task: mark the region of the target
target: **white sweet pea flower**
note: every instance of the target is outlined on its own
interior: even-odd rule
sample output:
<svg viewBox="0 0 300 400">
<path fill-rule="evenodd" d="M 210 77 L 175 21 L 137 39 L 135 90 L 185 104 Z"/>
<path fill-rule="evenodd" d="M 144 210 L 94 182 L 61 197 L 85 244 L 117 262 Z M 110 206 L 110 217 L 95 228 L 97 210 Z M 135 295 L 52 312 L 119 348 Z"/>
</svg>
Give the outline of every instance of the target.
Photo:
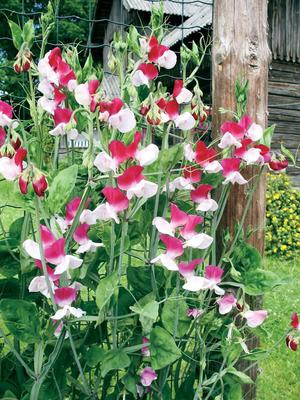
<svg viewBox="0 0 300 400">
<path fill-rule="evenodd" d="M 262 138 L 263 134 L 263 129 L 260 125 L 253 123 L 249 128 L 246 134 L 246 136 L 250 138 L 250 139 L 254 141 L 258 141 Z"/>
<path fill-rule="evenodd" d="M 159 149 L 155 144 L 151 144 L 140 150 L 138 150 L 135 154 L 135 158 L 139 163 L 142 166 L 147 166 L 151 164 L 157 160 L 159 153 Z"/>
<path fill-rule="evenodd" d="M 82 265 L 83 261 L 83 260 L 71 255 L 66 255 L 61 263 L 56 266 L 55 271 L 55 275 L 58 275 L 63 273 L 64 272 L 70 273 L 69 272 L 69 270 L 72 269 L 76 269 L 80 267 Z"/>
<path fill-rule="evenodd" d="M 112 171 L 115 172 L 118 166 L 117 160 L 114 159 L 105 152 L 100 152 L 96 157 L 94 161 L 94 166 L 101 172 L 108 172 Z"/>
<path fill-rule="evenodd" d="M 189 160 L 187 161 L 193 162 L 195 158 L 196 154 L 193 150 L 192 145 L 189 143 L 184 145 L 184 155 L 185 159 Z"/>
<path fill-rule="evenodd" d="M 135 128 L 136 124 L 135 116 L 131 110 L 127 108 L 128 109 L 123 109 L 121 110 L 117 113 L 110 116 L 108 120 L 109 124 L 115 129 L 119 130 L 121 133 L 125 133 L 129 132 L 133 129 Z"/>
<path fill-rule="evenodd" d="M 233 146 L 237 147 L 235 148 L 239 148 L 242 146 L 240 142 L 229 132 L 226 132 L 222 137 L 220 142 L 218 145 L 219 148 L 224 149 Z"/>
<path fill-rule="evenodd" d="M 175 123 L 176 127 L 182 130 L 187 131 L 185 130 L 190 130 L 194 127 L 195 123 L 195 120 L 191 113 L 187 112 L 185 112 L 177 117 L 176 116 Z"/>
<path fill-rule="evenodd" d="M 46 279 L 44 276 L 38 276 L 34 278 L 33 278 L 30 283 L 28 288 L 29 292 L 39 292 L 45 296 L 45 297 L 50 298 L 50 295 L 47 284 Z M 50 280 L 49 282 L 51 287 L 52 293 L 54 290 L 54 285 L 52 281 Z"/>
<path fill-rule="evenodd" d="M 166 268 L 171 271 L 178 271 L 178 266 L 174 259 L 169 256 L 170 255 L 164 254 L 162 254 L 149 261 L 154 264 L 158 263 L 165 267 Z"/>
<path fill-rule="evenodd" d="M 76 100 L 78 104 L 85 106 L 89 106 L 91 102 L 91 96 L 89 92 L 88 83 L 83 83 L 85 84 L 79 84 L 74 90 L 74 95 Z"/>
<path fill-rule="evenodd" d="M 168 221 L 161 217 L 155 217 L 152 222 L 152 225 L 154 225 L 160 233 L 169 235 L 174 237 L 174 229 Z"/>
<path fill-rule="evenodd" d="M 185 242 L 184 247 L 183 245 L 184 248 L 189 247 L 201 249 L 205 249 L 209 247 L 212 243 L 213 242 L 213 238 L 210 236 L 204 233 L 200 233 L 195 235 L 191 238 Z"/>
<path fill-rule="evenodd" d="M 56 320 L 60 320 L 64 318 L 65 317 L 70 317 L 71 315 L 75 317 L 76 318 L 80 318 L 86 314 L 87 313 L 79 308 L 76 308 L 69 305 L 65 305 L 64 307 L 56 311 L 56 312 L 51 318 L 51 319 Z"/>
</svg>

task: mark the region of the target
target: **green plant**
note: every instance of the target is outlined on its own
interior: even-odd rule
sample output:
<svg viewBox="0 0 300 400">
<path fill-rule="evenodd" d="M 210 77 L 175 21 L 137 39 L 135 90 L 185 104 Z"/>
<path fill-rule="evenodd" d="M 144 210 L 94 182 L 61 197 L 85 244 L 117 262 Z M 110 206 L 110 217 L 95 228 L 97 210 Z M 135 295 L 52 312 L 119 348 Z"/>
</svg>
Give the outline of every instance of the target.
<svg viewBox="0 0 300 400">
<path fill-rule="evenodd" d="M 274 255 L 290 259 L 293 258 L 300 249 L 300 191 L 294 188 L 289 177 L 284 174 L 268 174 L 267 197 L 267 207 L 266 246 L 266 251 L 268 255 Z"/>
</svg>

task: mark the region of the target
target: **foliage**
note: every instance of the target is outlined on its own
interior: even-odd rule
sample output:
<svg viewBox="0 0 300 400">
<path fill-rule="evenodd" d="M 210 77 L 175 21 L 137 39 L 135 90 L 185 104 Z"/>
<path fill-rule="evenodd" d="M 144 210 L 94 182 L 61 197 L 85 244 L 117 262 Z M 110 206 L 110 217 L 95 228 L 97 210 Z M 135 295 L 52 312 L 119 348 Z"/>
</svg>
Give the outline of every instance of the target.
<svg viewBox="0 0 300 400">
<path fill-rule="evenodd" d="M 268 316 L 267 310 L 251 310 L 251 297 L 270 291 L 285 282 L 274 273 L 262 269 L 261 256 L 243 237 L 243 226 L 256 186 L 272 156 L 268 147 L 262 145 L 271 134 L 245 115 L 247 83 L 237 85 L 237 110 L 232 113 L 236 120 L 222 123 L 217 148 L 203 140 L 203 125 L 209 113 L 202 100 L 202 91 L 194 78 L 203 58 L 207 43 L 183 47 L 179 62 L 183 77 L 174 81 L 173 92 L 164 85 L 164 70 L 176 68 L 177 53 L 160 44 L 164 33 L 162 7 L 153 10 L 149 36 L 143 36 L 133 28 L 126 32 L 116 32 L 109 53 L 109 65 L 119 78 L 120 98 L 108 99 L 102 84 L 103 73 L 90 56 L 83 61 L 76 46 L 56 47 L 47 51 L 54 19 L 54 9 L 49 5 L 47 14 L 41 15 L 40 26 L 27 21 L 24 30 L 10 21 L 11 32 L 16 48 L 16 72 L 24 74 L 27 116 L 19 120 L 15 107 L 0 101 L 0 124 L 1 144 L 0 171 L 2 175 L 1 208 L 11 216 L 0 221 L 1 235 L 0 290 L 1 343 L 2 347 L 0 396 L 15 396 L 21 400 L 54 399 L 175 399 L 242 399 L 242 384 L 253 384 L 248 375 L 237 368 L 240 359 L 258 360 L 266 353 L 259 349 L 249 352 L 246 343 L 250 329 L 259 328 Z M 246 206 L 234 233 L 224 229 L 223 254 L 219 255 L 216 244 L 217 232 L 232 185 L 246 185 Z M 79 131 L 89 143 L 85 152 L 77 154 L 72 143 Z M 259 170 L 249 185 L 243 174 L 247 166 L 256 164 Z M 32 34 L 38 39 L 43 31 L 40 50 L 32 44 Z M 280 158 L 271 162 L 279 170 L 286 161 Z M 65 145 L 65 158 L 57 155 L 62 141 Z M 44 146 L 52 136 L 53 147 Z"/>
<path fill-rule="evenodd" d="M 285 259 L 295 258 L 300 249 L 300 191 L 293 187 L 291 180 L 286 174 L 268 174 L 268 181 L 266 199 L 267 197 L 267 206 L 266 243 L 266 251 L 268 255 L 278 256 Z"/>
</svg>

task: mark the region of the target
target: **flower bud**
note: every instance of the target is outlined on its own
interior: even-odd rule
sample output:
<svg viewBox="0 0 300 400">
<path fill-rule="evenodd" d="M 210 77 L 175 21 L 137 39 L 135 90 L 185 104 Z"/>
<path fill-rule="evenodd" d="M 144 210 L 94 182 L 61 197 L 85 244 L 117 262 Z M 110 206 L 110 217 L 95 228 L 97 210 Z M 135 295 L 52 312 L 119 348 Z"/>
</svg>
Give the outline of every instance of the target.
<svg viewBox="0 0 300 400">
<path fill-rule="evenodd" d="M 48 183 L 46 177 L 40 171 L 37 173 L 35 173 L 32 182 L 32 186 L 35 192 L 38 197 L 43 197 L 48 187 Z"/>
<path fill-rule="evenodd" d="M 20 74 L 18 73 L 26 72 L 30 69 L 31 65 L 32 55 L 28 47 L 23 47 L 23 45 L 21 49 L 18 53 L 16 57 L 16 60 L 13 66 L 16 73 Z"/>
<path fill-rule="evenodd" d="M 27 194 L 28 190 L 28 176 L 24 176 L 26 175 L 24 174 L 19 177 L 19 184 L 20 192 L 23 194 Z"/>
<path fill-rule="evenodd" d="M 269 160 L 269 165 L 270 169 L 276 172 L 283 171 L 287 168 L 288 164 L 288 160 L 281 154 L 273 154 L 270 161 Z"/>
</svg>

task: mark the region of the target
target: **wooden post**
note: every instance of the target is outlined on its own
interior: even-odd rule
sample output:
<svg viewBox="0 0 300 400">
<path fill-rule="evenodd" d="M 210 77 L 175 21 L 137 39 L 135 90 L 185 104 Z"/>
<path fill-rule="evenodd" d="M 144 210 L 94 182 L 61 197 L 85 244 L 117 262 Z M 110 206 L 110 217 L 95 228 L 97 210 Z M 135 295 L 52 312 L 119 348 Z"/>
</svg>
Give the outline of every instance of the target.
<svg viewBox="0 0 300 400">
<path fill-rule="evenodd" d="M 251 116 L 254 122 L 266 127 L 267 123 L 267 104 L 268 70 L 270 55 L 267 38 L 267 0 L 214 0 L 213 23 L 212 75 L 213 119 L 212 128 L 214 137 L 220 136 L 219 128 L 224 120 L 232 119 L 232 115 L 219 113 L 219 107 L 231 110 L 236 110 L 235 91 L 235 83 L 237 79 L 248 79 L 249 87 L 247 113 Z M 250 226 L 255 230 L 248 242 L 263 254 L 264 248 L 265 198 L 265 180 L 262 179 L 254 195 L 253 201 L 245 221 L 245 228 Z M 220 225 L 220 232 L 225 227 L 229 227 L 230 232 L 233 232 L 236 222 L 240 220 L 245 206 L 246 185 L 234 185 L 231 191 L 223 219 Z M 252 385 L 245 388 L 243 398 L 249 400 L 255 398 L 255 387 Z M 258 169 L 250 166 L 243 174 L 248 181 Z M 256 368 L 252 368 L 248 372 L 252 379 L 256 379 L 257 372 Z M 249 347 L 256 347 L 257 339 L 252 337 Z"/>
</svg>

